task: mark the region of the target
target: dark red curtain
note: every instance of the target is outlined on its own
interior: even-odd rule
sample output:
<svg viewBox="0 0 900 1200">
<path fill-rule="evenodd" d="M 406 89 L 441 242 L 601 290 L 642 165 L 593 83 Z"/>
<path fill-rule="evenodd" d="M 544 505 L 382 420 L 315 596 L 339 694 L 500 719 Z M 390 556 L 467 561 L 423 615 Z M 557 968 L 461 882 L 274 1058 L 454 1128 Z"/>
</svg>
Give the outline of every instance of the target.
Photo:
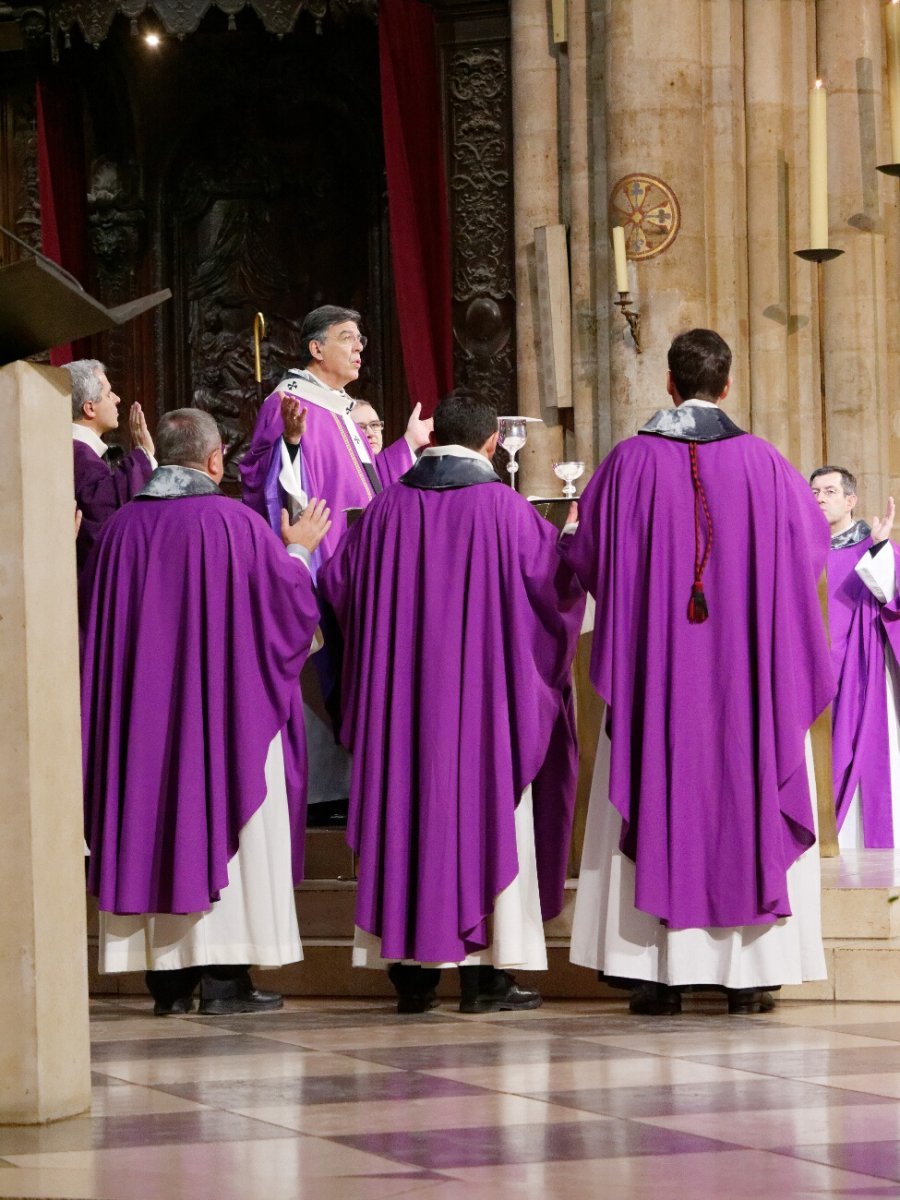
<svg viewBox="0 0 900 1200">
<path fill-rule="evenodd" d="M 449 229 L 444 165 L 440 98 L 433 12 L 418 0 L 381 0 L 379 7 L 379 38 L 381 89 L 391 247 L 402 351 L 408 387 L 413 404 L 421 401 L 426 417 L 432 413 L 440 397 L 453 386 Z"/>
<path fill-rule="evenodd" d="M 43 254 L 63 267 L 84 285 L 87 273 L 87 190 L 81 96 L 76 84 L 61 68 L 54 68 L 39 79 L 37 85 L 38 174 Z M 50 351 L 51 364 L 58 365 L 72 361 L 73 354 L 84 358 L 89 352 L 84 342 L 58 346 Z"/>
</svg>

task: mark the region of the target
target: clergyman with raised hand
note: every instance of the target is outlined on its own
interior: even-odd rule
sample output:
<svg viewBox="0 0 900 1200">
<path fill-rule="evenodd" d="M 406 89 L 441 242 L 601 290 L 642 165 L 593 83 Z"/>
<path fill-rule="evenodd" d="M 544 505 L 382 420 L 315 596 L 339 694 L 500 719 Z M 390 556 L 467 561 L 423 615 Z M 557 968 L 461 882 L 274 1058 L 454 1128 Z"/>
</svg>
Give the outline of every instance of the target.
<svg viewBox="0 0 900 1200">
<path fill-rule="evenodd" d="M 251 509 L 221 494 L 222 444 L 213 417 L 195 408 L 166 413 L 158 428 L 159 467 L 139 494 L 104 524 L 84 576 L 82 694 L 86 839 L 90 850 L 88 888 L 100 907 L 100 973 L 144 970 L 158 1016 L 189 1012 L 199 983 L 201 1012 L 220 1014 L 267 1011 L 281 1006 L 281 996 L 259 991 L 250 979 L 249 965 L 276 967 L 302 958 L 293 889 L 303 857 L 305 782 L 286 771 L 282 739 L 319 615 L 308 560 L 330 526 L 324 501 L 312 501 L 294 526 L 283 513 L 280 540 Z"/>
<path fill-rule="evenodd" d="M 900 602 L 898 598 L 899 547 L 889 539 L 895 515 L 894 499 L 889 497 L 885 513 L 868 523 L 855 517 L 858 491 L 856 477 L 843 466 L 824 465 L 811 473 L 810 490 L 830 524 L 831 542 L 827 569 L 829 626 L 837 691 L 833 707 L 833 747 L 832 762 L 839 843 L 842 849 L 867 848 L 893 848 L 900 845 Z"/>
</svg>

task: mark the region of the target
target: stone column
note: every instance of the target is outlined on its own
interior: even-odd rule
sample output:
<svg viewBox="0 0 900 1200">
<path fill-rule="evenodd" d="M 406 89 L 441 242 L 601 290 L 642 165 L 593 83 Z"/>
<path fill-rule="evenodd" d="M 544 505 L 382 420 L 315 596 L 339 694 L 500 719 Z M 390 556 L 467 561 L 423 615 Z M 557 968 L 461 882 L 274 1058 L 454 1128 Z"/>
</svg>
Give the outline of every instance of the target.
<svg viewBox="0 0 900 1200">
<path fill-rule="evenodd" d="M 87 1110 L 90 1090 L 76 594 L 70 398 L 65 373 L 20 362 L 0 368 L 0 673 L 5 683 L 0 696 L 0 909 L 0 1009 L 3 1031 L 0 1041 L 0 1123 L 39 1124 Z"/>
<path fill-rule="evenodd" d="M 884 48 L 880 0 L 862 0 L 850 6 L 838 0 L 818 0 L 816 39 L 818 71 L 829 90 L 828 111 L 830 244 L 845 251 L 842 257 L 825 266 L 825 379 L 828 408 L 829 458 L 837 458 L 859 477 L 862 512 L 883 506 L 887 490 L 891 447 L 888 435 L 891 422 L 887 343 L 888 328 L 884 202 L 895 195 L 897 183 L 877 172 L 877 164 L 885 160 L 887 117 L 883 100 Z"/>
<path fill-rule="evenodd" d="M 550 464 L 564 454 L 563 432 L 556 409 L 548 408 L 542 393 L 537 351 L 537 328 L 534 228 L 560 223 L 557 83 L 558 65 L 551 38 L 548 10 L 545 0 L 511 0 L 511 22 L 516 274 L 517 385 L 519 413 L 544 419 L 545 425 L 529 425 L 527 445 L 520 454 L 519 490 L 524 494 L 556 495 L 560 487 Z"/>
<path fill-rule="evenodd" d="M 669 402 L 664 391 L 667 347 L 674 333 L 692 326 L 714 326 L 730 343 L 735 355 L 735 385 L 728 409 L 742 421 L 747 400 L 746 327 L 742 317 L 746 301 L 745 237 L 746 203 L 742 109 L 741 5 L 682 0 L 675 6 L 663 0 L 606 0 L 606 151 L 610 189 L 625 175 L 640 171 L 659 177 L 674 190 L 680 204 L 682 223 L 677 239 L 661 255 L 630 265 L 631 294 L 642 317 L 643 355 L 637 356 L 617 310 L 610 316 L 610 356 L 613 441 L 632 435 L 655 409 Z M 598 239 L 598 254 L 608 256 L 608 238 Z"/>
<path fill-rule="evenodd" d="M 815 290 L 815 267 L 795 257 L 794 251 L 808 246 L 808 177 L 807 96 L 810 83 L 809 49 L 812 26 L 806 6 L 789 0 L 776 0 L 775 5 L 744 5 L 745 98 L 747 139 L 748 315 L 751 390 L 748 428 L 771 442 L 806 474 L 816 465 L 821 452 Z"/>
<path fill-rule="evenodd" d="M 597 459 L 596 404 L 598 389 L 598 298 L 595 294 L 595 275 L 592 250 L 595 244 L 606 235 L 605 222 L 595 220 L 591 191 L 592 183 L 590 133 L 593 114 L 592 103 L 595 93 L 590 74 L 590 27 L 587 0 L 568 0 L 568 180 L 568 211 L 571 294 L 572 396 L 572 437 L 566 449 L 567 456 L 585 461 L 587 469 L 582 488 Z"/>
</svg>

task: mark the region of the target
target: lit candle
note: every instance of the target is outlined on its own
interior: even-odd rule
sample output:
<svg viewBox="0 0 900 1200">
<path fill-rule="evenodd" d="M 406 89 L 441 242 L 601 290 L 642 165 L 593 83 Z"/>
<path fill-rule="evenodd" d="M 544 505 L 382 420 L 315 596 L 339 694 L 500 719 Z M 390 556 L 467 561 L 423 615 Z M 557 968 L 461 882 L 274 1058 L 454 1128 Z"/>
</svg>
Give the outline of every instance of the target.
<svg viewBox="0 0 900 1200">
<path fill-rule="evenodd" d="M 826 111 L 827 93 L 821 81 L 817 80 L 809 95 L 809 196 L 810 218 L 810 248 L 823 249 L 828 247 L 828 195 Z"/>
<path fill-rule="evenodd" d="M 900 163 L 900 3 L 895 0 L 884 8 L 884 17 L 890 106 L 892 163 Z"/>
<path fill-rule="evenodd" d="M 629 286 L 625 240 L 625 232 L 623 227 L 617 225 L 612 228 L 616 282 L 616 288 L 618 292 L 625 293 L 629 291 Z"/>
</svg>

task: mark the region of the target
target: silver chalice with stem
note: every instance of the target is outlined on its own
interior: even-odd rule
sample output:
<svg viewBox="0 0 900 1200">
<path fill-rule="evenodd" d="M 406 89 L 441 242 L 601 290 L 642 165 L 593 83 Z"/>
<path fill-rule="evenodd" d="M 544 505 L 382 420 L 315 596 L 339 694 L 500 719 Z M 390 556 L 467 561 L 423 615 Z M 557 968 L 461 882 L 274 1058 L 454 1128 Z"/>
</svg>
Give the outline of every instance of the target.
<svg viewBox="0 0 900 1200">
<path fill-rule="evenodd" d="M 553 468 L 555 475 L 564 482 L 563 496 L 570 500 L 576 495 L 575 481 L 583 475 L 585 468 L 584 462 L 572 460 L 553 463 Z"/>
<path fill-rule="evenodd" d="M 508 455 L 507 471 L 510 477 L 510 485 L 515 488 L 515 476 L 519 468 L 515 457 L 525 444 L 527 436 L 526 420 L 518 416 L 500 416 L 499 421 L 499 442 Z"/>
</svg>

